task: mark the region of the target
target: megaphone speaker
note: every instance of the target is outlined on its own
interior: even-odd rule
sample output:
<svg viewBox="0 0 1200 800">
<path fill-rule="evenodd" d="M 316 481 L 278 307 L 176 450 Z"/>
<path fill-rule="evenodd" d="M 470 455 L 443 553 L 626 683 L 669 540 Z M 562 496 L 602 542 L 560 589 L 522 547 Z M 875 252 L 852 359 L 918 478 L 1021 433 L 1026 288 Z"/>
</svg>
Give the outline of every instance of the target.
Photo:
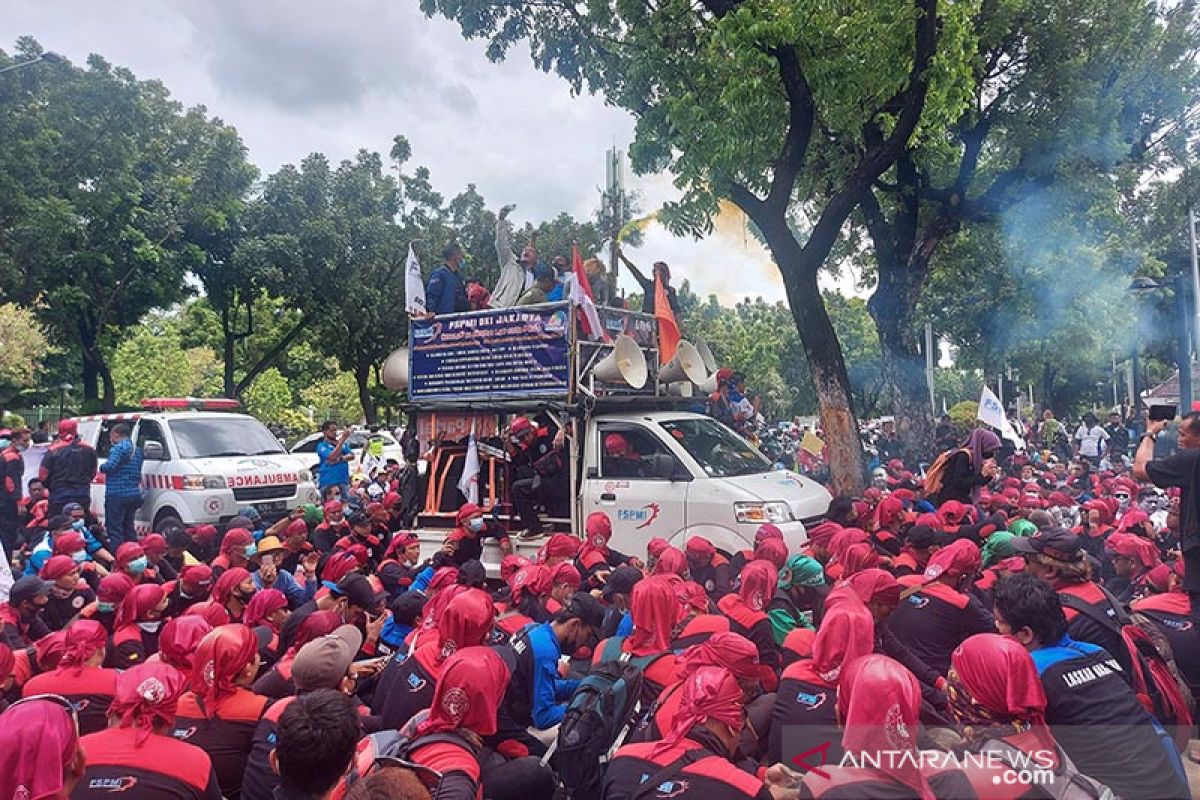
<svg viewBox="0 0 1200 800">
<path fill-rule="evenodd" d="M 644 353 L 641 348 L 633 338 L 625 334 L 620 334 L 615 339 L 612 352 L 594 366 L 592 373 L 597 380 L 607 383 L 623 383 L 634 389 L 640 389 L 644 387 L 648 378 L 648 368 Z"/>
<path fill-rule="evenodd" d="M 686 380 L 699 385 L 708 379 L 709 374 L 696 347 L 686 340 L 680 340 L 675 357 L 665 366 L 660 369 L 658 376 L 660 381 L 666 383 L 672 383 Z"/>
<path fill-rule="evenodd" d="M 406 346 L 395 350 L 387 357 L 382 366 L 380 374 L 380 379 L 386 388 L 393 391 L 402 391 L 408 388 L 409 382 L 409 350 Z"/>
<path fill-rule="evenodd" d="M 719 368 L 715 357 L 705 340 L 698 338 L 695 342 L 695 346 L 708 373 L 715 373 Z"/>
</svg>

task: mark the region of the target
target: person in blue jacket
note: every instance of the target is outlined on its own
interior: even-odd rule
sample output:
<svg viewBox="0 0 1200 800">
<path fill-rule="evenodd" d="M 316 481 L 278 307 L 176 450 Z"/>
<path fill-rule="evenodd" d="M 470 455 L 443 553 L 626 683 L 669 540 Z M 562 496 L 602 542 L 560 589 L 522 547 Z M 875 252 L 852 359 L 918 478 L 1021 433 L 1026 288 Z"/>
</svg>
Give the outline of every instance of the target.
<svg viewBox="0 0 1200 800">
<path fill-rule="evenodd" d="M 604 622 L 604 610 L 600 602 L 586 592 L 577 592 L 552 621 L 539 624 L 529 624 L 515 635 L 511 643 L 495 648 L 510 668 L 511 679 L 499 711 L 499 723 L 493 744 L 507 743 L 503 752 L 511 754 L 523 746 L 527 754 L 543 755 L 546 747 L 527 730 L 530 726 L 539 730 L 551 729 L 562 721 L 568 701 L 580 682 L 562 677 L 558 668 L 562 654 L 571 654 L 594 639 Z"/>
<path fill-rule="evenodd" d="M 426 311 L 435 315 L 465 312 L 469 310 L 465 282 L 460 273 L 463 260 L 463 253 L 458 243 L 450 243 L 443 250 L 444 263 L 432 272 L 426 287 Z"/>
</svg>

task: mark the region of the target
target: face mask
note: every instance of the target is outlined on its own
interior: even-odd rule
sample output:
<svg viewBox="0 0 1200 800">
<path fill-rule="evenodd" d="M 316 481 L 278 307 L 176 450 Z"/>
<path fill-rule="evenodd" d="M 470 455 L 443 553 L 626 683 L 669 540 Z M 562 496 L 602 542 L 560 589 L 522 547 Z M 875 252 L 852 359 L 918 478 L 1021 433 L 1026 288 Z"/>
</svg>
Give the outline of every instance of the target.
<svg viewBox="0 0 1200 800">
<path fill-rule="evenodd" d="M 136 574 L 140 574 L 144 572 L 148 565 L 148 561 L 147 557 L 143 556 L 132 560 L 127 566 L 128 571 Z"/>
<path fill-rule="evenodd" d="M 468 521 L 468 529 L 475 533 L 481 532 L 485 526 L 485 521 L 481 518 L 474 518 Z"/>
<path fill-rule="evenodd" d="M 84 520 L 80 519 L 74 521 L 71 526 L 73 530 L 80 532 L 84 532 L 86 529 L 86 525 Z"/>
<path fill-rule="evenodd" d="M 244 591 L 238 588 L 234 593 L 237 598 L 243 602 L 248 602 L 253 596 L 256 590 Z"/>
<path fill-rule="evenodd" d="M 137 623 L 138 626 L 141 630 L 152 634 L 157 633 L 162 624 L 162 622 L 158 620 L 154 621 L 145 621 Z"/>
<path fill-rule="evenodd" d="M 115 603 L 103 601 L 98 601 L 98 610 L 102 613 L 111 613 L 115 611 L 116 605 Z"/>
<path fill-rule="evenodd" d="M 257 548 L 256 544 L 252 543 L 245 547 L 244 553 L 247 558 L 251 558 L 257 554 Z"/>
<path fill-rule="evenodd" d="M 0 438 L 0 449 L 8 448 L 11 444 L 11 440 L 7 438 Z"/>
<path fill-rule="evenodd" d="M 86 550 L 82 550 L 76 552 L 72 554 L 72 560 L 77 564 L 86 562 L 88 559 L 88 555 Z"/>
</svg>

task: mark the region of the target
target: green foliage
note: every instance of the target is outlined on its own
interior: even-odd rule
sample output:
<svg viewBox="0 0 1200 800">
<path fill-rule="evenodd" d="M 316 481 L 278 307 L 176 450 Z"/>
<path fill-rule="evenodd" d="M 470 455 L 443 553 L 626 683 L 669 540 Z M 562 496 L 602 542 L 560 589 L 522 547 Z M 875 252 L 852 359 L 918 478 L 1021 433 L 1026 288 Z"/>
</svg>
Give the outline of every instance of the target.
<svg viewBox="0 0 1200 800">
<path fill-rule="evenodd" d="M 954 426 L 960 433 L 964 434 L 977 426 L 978 401 L 962 401 L 949 408 L 948 413 Z"/>
<path fill-rule="evenodd" d="M 206 394 L 213 384 L 216 361 L 214 353 L 201 349 L 184 350 L 174 325 L 168 321 L 164 324 L 150 324 L 137 327 L 132 335 L 118 346 L 112 357 L 112 369 L 113 379 L 118 389 L 116 401 L 119 405 L 134 407 L 145 397 L 166 396 L 198 396 Z"/>
<path fill-rule="evenodd" d="M 287 380 L 277 368 L 272 367 L 265 370 L 257 376 L 244 393 L 244 404 L 249 413 L 266 422 L 280 421 L 293 404 L 293 395 Z"/>
<path fill-rule="evenodd" d="M 0 394 L 35 386 L 42 369 L 42 363 L 46 356 L 54 352 L 48 341 L 45 329 L 37 319 L 33 310 L 10 303 L 0 305 Z"/>
<path fill-rule="evenodd" d="M 333 419 L 341 423 L 360 422 L 364 416 L 359 400 L 357 387 L 354 376 L 347 372 L 339 372 L 329 379 L 321 381 L 300 391 L 301 402 L 313 410 L 314 417 L 318 424 L 325 419 Z"/>
</svg>

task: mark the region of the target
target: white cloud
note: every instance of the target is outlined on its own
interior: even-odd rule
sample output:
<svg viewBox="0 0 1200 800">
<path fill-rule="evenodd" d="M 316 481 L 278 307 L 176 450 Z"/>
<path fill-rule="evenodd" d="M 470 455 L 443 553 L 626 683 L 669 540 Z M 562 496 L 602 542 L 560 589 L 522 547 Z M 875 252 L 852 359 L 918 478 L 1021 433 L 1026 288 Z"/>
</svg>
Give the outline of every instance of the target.
<svg viewBox="0 0 1200 800">
<path fill-rule="evenodd" d="M 425 19 L 414 0 L 190 0 L 171 4 L 152 0 L 9 0 L 0 19 L 0 47 L 27 33 L 79 64 L 93 51 L 143 77 L 161 79 L 177 98 L 188 105 L 201 104 L 239 129 L 254 161 L 265 174 L 318 150 L 339 161 L 363 147 L 387 153 L 396 134 L 409 137 L 416 162 L 430 167 L 435 187 L 448 197 L 474 182 L 491 206 L 516 203 L 515 221 L 548 218 L 562 211 L 588 217 L 597 204 L 604 177 L 604 153 L 614 144 L 625 148 L 633 134 L 633 118 L 593 96 L 572 96 L 566 82 L 536 70 L 523 50 L 515 47 L 505 63 L 488 63 L 482 42 L 464 42 L 455 24 L 441 18 Z M 782 283 L 765 250 L 749 234 L 741 235 L 737 218 L 721 218 L 717 233 L 703 241 L 675 237 L 652 224 L 634 261 L 665 260 L 702 295 L 715 294 L 725 303 L 745 296 L 784 299 Z M 648 211 L 677 194 L 665 175 L 630 179 L 630 187 L 642 191 Z"/>
</svg>

